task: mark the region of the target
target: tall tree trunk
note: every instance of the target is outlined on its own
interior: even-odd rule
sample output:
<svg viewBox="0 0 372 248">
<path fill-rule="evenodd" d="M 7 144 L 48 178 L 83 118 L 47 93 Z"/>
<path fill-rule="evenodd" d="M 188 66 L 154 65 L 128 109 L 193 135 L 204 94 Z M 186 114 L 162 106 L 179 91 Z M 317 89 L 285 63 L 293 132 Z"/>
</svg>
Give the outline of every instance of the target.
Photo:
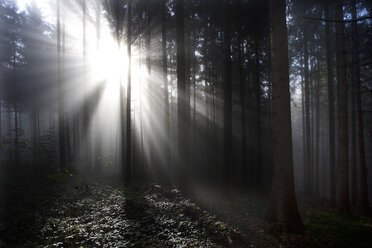
<svg viewBox="0 0 372 248">
<path fill-rule="evenodd" d="M 126 134 L 127 138 L 126 151 L 126 161 L 125 182 L 129 184 L 131 177 L 131 44 L 132 40 L 131 36 L 132 8 L 132 0 L 128 0 L 127 27 L 127 52 L 128 60 L 127 91 L 127 123 L 126 127 L 127 129 Z"/>
<path fill-rule="evenodd" d="M 291 114 L 290 105 L 289 78 L 288 49 L 286 18 L 286 9 L 285 0 L 270 0 L 269 4 L 270 12 L 271 38 L 272 70 L 273 90 L 272 94 L 273 100 L 273 126 L 273 145 L 272 143 L 274 169 L 272 190 L 270 203 L 268 212 L 266 216 L 267 221 L 278 225 L 286 232 L 302 233 L 303 229 L 303 224 L 298 211 L 294 189 L 293 163 L 292 156 Z"/>
<path fill-rule="evenodd" d="M 259 45 L 257 37 L 255 40 L 255 74 L 254 72 L 255 78 L 255 97 L 256 103 L 255 101 L 256 109 L 256 155 L 255 178 L 256 186 L 259 186 L 261 183 L 261 172 L 260 174 L 261 168 L 261 91 L 260 72 Z"/>
<path fill-rule="evenodd" d="M 11 138 L 12 133 L 11 129 L 12 131 L 12 126 L 11 119 L 12 121 L 11 115 L 12 111 L 11 110 L 10 103 L 7 107 L 6 118 L 5 118 L 7 123 L 7 127 L 6 134 L 8 138 Z"/>
<path fill-rule="evenodd" d="M 332 205 L 335 205 L 336 200 L 335 179 L 335 142 L 334 119 L 334 96 L 333 75 L 332 60 L 331 43 L 330 34 L 331 30 L 330 23 L 326 21 L 325 25 L 326 41 L 326 54 L 327 72 L 328 94 L 328 102 L 329 124 L 329 149 L 330 155 L 329 153 L 330 159 L 329 163 L 330 171 L 330 181 L 329 179 L 330 187 L 330 200 Z M 330 4 L 326 2 L 325 18 L 329 20 L 329 8 Z"/>
<path fill-rule="evenodd" d="M 231 11 L 230 0 L 224 0 L 224 108 L 223 131 L 223 143 L 224 147 L 223 172 L 223 181 L 226 187 L 230 187 L 231 174 L 232 154 L 232 90 L 232 83 L 231 54 L 230 46 L 231 44 Z"/>
<path fill-rule="evenodd" d="M 355 87 L 356 92 L 352 93 L 356 95 L 356 102 L 358 139 L 359 150 L 360 162 L 360 186 L 361 206 L 363 210 L 368 210 L 368 194 L 367 175 L 367 171 L 365 153 L 364 133 L 362 109 L 361 88 L 360 72 L 359 53 L 359 42 L 357 22 L 352 22 L 353 38 L 353 55 L 355 59 L 355 77 L 356 83 L 355 81 L 356 89 Z M 355 19 L 357 18 L 356 11 L 356 5 L 355 0 L 352 0 L 352 18 Z"/>
<path fill-rule="evenodd" d="M 308 47 L 308 38 L 307 23 L 304 19 L 303 29 L 304 35 L 304 63 L 305 95 L 305 112 L 306 116 L 305 117 L 306 123 L 305 128 L 306 126 L 306 153 L 304 167 L 304 194 L 311 194 L 312 192 L 311 159 L 311 150 L 310 127 L 310 90 L 309 83 L 310 85 L 309 78 L 309 67 L 308 60 L 309 62 Z"/>
<path fill-rule="evenodd" d="M 64 5 L 62 7 L 62 49 L 61 53 L 62 59 L 61 57 L 62 69 L 61 75 L 62 75 L 63 90 L 63 94 L 65 90 L 65 76 L 66 71 L 65 67 L 66 63 L 65 59 L 66 57 L 66 30 L 65 32 L 66 24 L 65 26 L 66 20 L 65 22 L 66 16 L 65 11 L 66 9 Z M 66 164 L 71 166 L 72 158 L 71 151 L 70 132 L 70 128 L 67 111 L 64 109 L 64 115 L 65 135 L 65 145 L 66 149 L 65 152 L 66 160 Z M 63 96 L 63 102 L 64 100 L 64 94 Z M 38 133 L 39 131 L 39 126 L 38 128 Z M 38 147 L 40 146 L 39 144 Z"/>
<path fill-rule="evenodd" d="M 84 107 L 83 113 L 84 111 L 83 131 L 84 143 L 85 159 L 84 157 L 85 164 L 85 168 L 87 171 L 91 169 L 91 150 L 89 126 L 89 107 L 90 99 L 88 99 L 88 93 L 87 70 L 86 65 L 87 67 L 87 53 L 86 32 L 86 0 L 83 0 L 83 55 L 83 77 L 85 90 L 84 99 L 84 104 L 83 109 Z"/>
<path fill-rule="evenodd" d="M 319 142 L 320 134 L 320 67 L 319 63 L 320 63 L 319 59 L 320 55 L 321 54 L 317 53 L 316 69 L 315 90 L 315 152 L 314 175 L 314 187 L 315 195 L 319 197 L 319 174 L 320 176 L 319 169 L 320 168 L 319 161 L 319 146 L 320 140 Z M 317 49 L 318 51 L 318 46 Z"/>
<path fill-rule="evenodd" d="M 346 65 L 345 42 L 345 36 L 344 32 L 345 24 L 342 22 L 336 22 L 337 50 L 337 76 L 338 102 L 339 136 L 339 184 L 338 201 L 337 205 L 340 210 L 346 213 L 350 212 L 349 205 L 349 182 L 348 159 L 348 124 L 347 101 Z M 343 1 L 337 1 L 336 12 L 336 20 L 343 20 Z"/>
<path fill-rule="evenodd" d="M 350 176 L 351 192 L 350 202 L 352 206 L 356 206 L 357 192 L 357 179 L 356 175 L 357 161 L 357 153 L 356 140 L 357 136 L 356 123 L 356 104 L 355 91 L 356 93 L 355 87 L 356 89 L 355 82 L 356 82 L 355 77 L 355 58 L 353 53 L 352 59 L 352 63 L 353 65 L 351 69 L 351 74 L 352 80 L 351 87 L 349 90 L 350 95 L 349 93 L 350 98 L 349 99 L 351 102 L 351 108 L 350 112 L 351 118 L 351 134 L 350 132 L 351 138 L 351 145 Z"/>
<path fill-rule="evenodd" d="M 3 135 L 3 116 L 2 101 L 0 97 L 0 137 L 4 136 Z"/>
<path fill-rule="evenodd" d="M 305 108 L 305 99 L 304 80 L 302 76 L 301 81 L 301 94 L 302 118 L 302 139 L 303 157 L 303 163 L 301 164 L 305 165 L 306 161 L 306 133 Z M 305 175 L 303 176 L 305 177 Z M 305 180 L 305 178 L 303 179 Z"/>
<path fill-rule="evenodd" d="M 61 33 L 60 14 L 60 10 L 61 6 L 60 0 L 57 0 L 57 49 L 58 55 L 57 53 L 58 67 L 58 93 L 59 91 L 58 98 L 58 111 L 59 133 L 59 146 L 60 164 L 60 168 L 65 168 L 66 166 L 65 141 L 65 124 L 64 101 L 64 97 L 62 77 L 62 70 L 61 65 L 62 67 L 61 46 Z"/>
<path fill-rule="evenodd" d="M 162 12 L 161 21 L 162 44 L 162 63 L 164 91 L 163 90 L 164 104 L 164 121 L 165 135 L 165 139 L 166 167 L 167 171 L 169 171 L 170 161 L 170 131 L 169 108 L 169 104 L 168 81 L 168 77 L 167 79 L 168 73 L 167 63 L 166 50 L 166 23 L 167 5 L 166 7 L 167 0 L 162 0 L 161 7 Z"/>
<path fill-rule="evenodd" d="M 94 156 L 95 166 L 95 170 L 97 174 L 100 174 L 102 170 L 102 137 L 101 116 L 99 106 L 98 104 L 98 107 L 95 114 L 95 139 L 94 137 L 95 145 Z M 100 48 L 101 26 L 101 0 L 96 0 L 96 49 L 98 52 Z M 97 89 L 96 100 L 99 105 L 99 100 L 102 93 L 100 89 L 98 91 Z M 100 88 L 101 84 L 98 87 Z"/>
<path fill-rule="evenodd" d="M 185 135 L 185 146 L 186 146 L 184 151 L 185 155 L 185 161 L 184 161 L 188 168 L 188 171 L 191 172 L 192 170 L 191 155 L 190 153 L 191 149 L 190 144 L 191 146 L 190 140 L 191 130 L 190 126 L 191 122 L 190 111 L 190 99 L 191 93 L 190 95 L 191 76 L 191 49 L 191 28 L 187 25 L 183 28 L 185 28 L 185 104 L 186 116 L 184 129 Z M 184 9 L 185 15 L 184 23 L 189 22 L 190 18 L 189 8 L 186 7 L 186 9 Z"/>
<path fill-rule="evenodd" d="M 17 92 L 17 80 L 15 75 L 14 78 L 14 126 L 15 130 L 14 143 L 14 155 L 15 165 L 18 166 L 19 164 L 19 128 L 18 117 Z M 15 60 L 13 64 L 13 69 L 16 70 L 16 65 Z M 15 70 L 14 73 L 16 73 Z"/>
<path fill-rule="evenodd" d="M 311 145 L 310 152 L 310 171 L 309 178 L 311 189 L 311 194 L 315 193 L 314 192 L 314 181 L 315 149 L 315 127 L 314 129 L 315 123 L 315 99 L 314 101 L 315 95 L 314 91 L 315 87 L 315 75 L 314 77 L 315 70 L 314 61 L 315 60 L 310 57 L 310 69 L 309 80 L 310 86 L 309 97 L 310 111 L 309 109 L 310 115 L 309 114 L 310 124 L 310 147 Z"/>
<path fill-rule="evenodd" d="M 176 36 L 177 58 L 177 99 L 178 111 L 177 115 L 178 119 L 178 151 L 179 169 L 178 173 L 179 181 L 181 187 L 185 187 L 185 177 L 184 173 L 185 169 L 185 156 L 184 156 L 186 148 L 186 139 L 185 135 L 186 115 L 187 112 L 186 107 L 186 83 L 185 60 L 185 55 L 184 18 L 184 0 L 176 0 Z"/>
<path fill-rule="evenodd" d="M 244 178 L 248 176 L 247 173 L 247 154 L 246 156 L 247 148 L 246 119 L 245 98 L 244 76 L 243 74 L 244 72 L 243 64 L 242 51 L 242 40 L 241 35 L 239 35 L 238 48 L 239 73 L 240 89 L 240 101 L 241 113 L 240 111 L 241 117 L 241 129 L 242 141 L 241 145 L 242 163 L 242 177 Z"/>
</svg>

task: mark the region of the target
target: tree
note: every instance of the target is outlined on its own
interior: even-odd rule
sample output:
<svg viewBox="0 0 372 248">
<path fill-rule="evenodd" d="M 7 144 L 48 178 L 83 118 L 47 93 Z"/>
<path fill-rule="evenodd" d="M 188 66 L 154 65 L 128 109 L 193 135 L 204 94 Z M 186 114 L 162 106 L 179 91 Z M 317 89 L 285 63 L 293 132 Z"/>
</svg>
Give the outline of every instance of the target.
<svg viewBox="0 0 372 248">
<path fill-rule="evenodd" d="M 305 130 L 306 138 L 305 136 L 306 146 L 306 153 L 304 167 L 304 194 L 312 194 L 312 181 L 311 158 L 311 150 L 310 127 L 310 90 L 309 83 L 310 85 L 309 78 L 309 57 L 308 52 L 309 54 L 308 43 L 308 27 L 306 20 L 304 20 L 303 27 L 303 31 L 304 53 L 304 77 L 305 83 L 304 81 L 305 87 L 305 124 L 306 132 Z"/>
<path fill-rule="evenodd" d="M 185 176 L 183 173 L 185 170 L 185 151 L 187 148 L 185 130 L 186 120 L 186 116 L 187 112 L 186 109 L 186 83 L 185 60 L 185 55 L 184 18 L 184 0 L 176 0 L 176 35 L 177 57 L 177 102 L 178 108 L 177 112 L 178 122 L 178 149 L 179 171 L 179 175 L 180 183 L 181 187 L 185 187 Z"/>
<path fill-rule="evenodd" d="M 331 43 L 330 34 L 331 30 L 330 23 L 326 21 L 325 25 L 326 43 L 326 55 L 327 73 L 328 95 L 328 105 L 329 127 L 329 153 L 330 159 L 329 163 L 330 173 L 330 182 L 329 180 L 330 188 L 330 195 L 331 205 L 335 205 L 336 200 L 335 185 L 335 143 L 334 120 L 334 94 L 333 75 L 332 60 Z M 329 20 L 329 9 L 330 5 L 329 2 L 326 3 L 325 18 Z"/>
<path fill-rule="evenodd" d="M 348 159 L 348 124 L 347 101 L 347 93 L 346 70 L 345 38 L 344 29 L 345 25 L 344 22 L 336 22 L 336 34 L 337 42 L 336 47 L 337 51 L 336 55 L 337 65 L 336 72 L 337 70 L 337 79 L 338 101 L 338 115 L 339 135 L 338 139 L 339 151 L 339 186 L 337 207 L 343 212 L 347 213 L 350 211 L 349 206 L 349 182 Z M 343 20 L 343 1 L 337 1 L 336 8 L 336 20 Z"/>
<path fill-rule="evenodd" d="M 125 173 L 126 183 L 129 183 L 131 179 L 131 59 L 131 47 L 132 39 L 131 35 L 132 9 L 132 0 L 128 0 L 127 13 L 127 48 L 128 64 L 127 87 L 127 133 L 126 131 L 127 138 L 127 142 L 126 147 L 127 145 L 126 154 L 126 169 Z"/>
<path fill-rule="evenodd" d="M 57 57 L 58 63 L 57 62 L 58 70 L 58 93 L 59 91 L 58 100 L 58 112 L 59 134 L 59 145 L 60 167 L 65 169 L 66 165 L 65 141 L 65 121 L 64 98 L 63 90 L 62 73 L 62 67 L 61 38 L 61 34 L 60 13 L 61 5 L 60 0 L 57 0 L 57 53 L 58 53 Z"/>
<path fill-rule="evenodd" d="M 272 147 L 274 168 L 273 180 L 271 198 L 267 215 L 266 220 L 279 226 L 284 232 L 294 232 L 299 233 L 303 231 L 303 225 L 298 211 L 294 189 L 292 150 L 291 120 L 289 82 L 288 46 L 286 20 L 286 9 L 285 0 L 270 0 L 269 4 L 270 12 L 271 38 L 272 79 L 272 93 L 273 103 L 272 115 L 273 131 L 272 135 L 273 139 Z"/>
<path fill-rule="evenodd" d="M 95 169 L 97 173 L 97 174 L 101 172 L 102 168 L 102 144 L 101 146 L 102 138 L 101 119 L 102 117 L 99 112 L 99 110 L 98 109 L 95 115 L 95 152 L 94 150 L 95 157 Z M 95 0 L 96 8 L 96 49 L 98 50 L 100 49 L 101 29 L 101 6 L 102 0 Z M 97 92 L 96 98 L 97 104 L 99 101 L 101 93 L 102 94 L 99 89 Z"/>
<path fill-rule="evenodd" d="M 353 47 L 353 52 L 355 72 L 355 89 L 356 91 L 352 93 L 356 98 L 357 123 L 358 137 L 359 148 L 360 162 L 360 186 L 361 206 L 363 210 L 368 210 L 368 194 L 367 175 L 367 171 L 365 153 L 364 132 L 363 117 L 362 113 L 361 86 L 360 72 L 359 49 L 359 44 L 358 29 L 357 22 L 353 22 L 352 25 Z M 355 19 L 357 18 L 356 9 L 356 4 L 355 0 L 352 0 L 352 18 Z"/>
<path fill-rule="evenodd" d="M 224 144 L 223 176 L 223 180 L 226 187 L 230 187 L 231 166 L 232 158 L 232 83 L 231 56 L 231 52 L 230 48 L 231 44 L 231 36 L 230 32 L 231 26 L 231 13 L 230 0 L 224 0 L 224 58 L 224 107 L 223 114 L 224 112 L 223 129 Z"/>
<path fill-rule="evenodd" d="M 167 61 L 166 47 L 167 49 L 166 30 L 166 22 L 167 8 L 166 4 L 167 0 L 161 0 L 161 23 L 162 45 L 162 68 L 163 78 L 162 78 L 164 86 L 163 96 L 164 98 L 164 122 L 165 136 L 166 140 L 165 143 L 166 163 L 166 167 L 169 171 L 170 160 L 171 156 L 170 151 L 171 147 L 170 146 L 170 130 L 169 107 L 169 97 L 168 80 L 167 76 L 168 72 Z"/>
</svg>

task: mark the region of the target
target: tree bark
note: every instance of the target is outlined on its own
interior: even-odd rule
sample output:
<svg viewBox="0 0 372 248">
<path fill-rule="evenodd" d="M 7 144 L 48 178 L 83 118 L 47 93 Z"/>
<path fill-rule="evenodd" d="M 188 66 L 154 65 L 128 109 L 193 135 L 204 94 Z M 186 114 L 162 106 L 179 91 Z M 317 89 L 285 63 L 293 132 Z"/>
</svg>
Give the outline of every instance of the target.
<svg viewBox="0 0 372 248">
<path fill-rule="evenodd" d="M 64 97 L 62 77 L 62 70 L 61 65 L 62 67 L 61 46 L 61 35 L 60 12 L 60 7 L 61 9 L 60 3 L 61 5 L 60 0 L 57 0 L 57 51 L 58 80 L 58 93 L 59 91 L 58 100 L 58 111 L 59 133 L 59 148 L 60 164 L 60 168 L 66 168 L 65 139 L 65 128 Z"/>
<path fill-rule="evenodd" d="M 320 169 L 319 160 L 319 154 L 320 132 L 320 63 L 319 59 L 320 55 L 318 52 L 319 48 L 317 46 L 318 59 L 317 57 L 316 65 L 316 69 L 315 90 L 315 152 L 314 175 L 314 191 L 316 196 L 319 196 L 319 180 L 320 172 L 319 174 Z"/>
<path fill-rule="evenodd" d="M 162 0 L 161 6 L 162 12 L 161 20 L 162 46 L 162 60 L 163 80 L 164 88 L 163 92 L 164 102 L 164 120 L 165 136 L 165 140 L 166 166 L 168 172 L 171 160 L 170 162 L 170 148 L 171 150 L 170 143 L 170 130 L 169 107 L 169 99 L 168 84 L 168 80 L 167 76 L 168 74 L 166 48 L 166 23 L 167 5 L 166 7 L 167 0 Z"/>
<path fill-rule="evenodd" d="M 4 136 L 3 135 L 3 115 L 2 117 L 3 113 L 2 104 L 2 100 L 0 97 L 0 137 Z"/>
<path fill-rule="evenodd" d="M 131 181 L 131 126 L 131 41 L 132 37 L 131 39 L 132 6 L 132 0 L 128 0 L 127 27 L 127 54 L 128 58 L 127 89 L 127 122 L 126 129 L 127 127 L 126 134 L 127 141 L 126 148 L 126 161 L 125 182 L 128 183 Z"/>
<path fill-rule="evenodd" d="M 223 181 L 226 187 L 229 188 L 231 183 L 231 174 L 232 152 L 232 87 L 231 83 L 232 79 L 231 58 L 231 52 L 230 48 L 231 44 L 231 11 L 230 0 L 224 0 L 224 108 L 223 131 L 224 158 L 223 163 Z"/>
<path fill-rule="evenodd" d="M 85 159 L 84 157 L 85 164 L 85 168 L 87 171 L 91 169 L 91 144 L 90 140 L 89 123 L 89 107 L 90 99 L 88 99 L 88 95 L 87 70 L 86 66 L 87 64 L 87 45 L 86 38 L 87 34 L 86 29 L 86 10 L 87 6 L 86 4 L 86 0 L 83 0 L 83 55 L 83 77 L 85 90 L 84 99 L 84 108 L 83 112 L 84 118 L 83 125 L 84 143 Z"/>
<path fill-rule="evenodd" d="M 352 26 L 353 34 L 353 55 L 355 59 L 355 86 L 356 92 L 352 92 L 356 97 L 357 124 L 358 136 L 359 153 L 360 159 L 360 186 L 361 206 L 363 210 L 368 210 L 368 192 L 367 175 L 367 171 L 365 155 L 364 130 L 362 110 L 361 87 L 360 72 L 359 49 L 359 42 L 357 22 L 353 22 Z M 352 0 L 352 18 L 355 19 L 356 17 L 356 5 L 355 0 Z"/>
<path fill-rule="evenodd" d="M 239 34 L 238 49 L 239 73 L 240 89 L 240 101 L 241 113 L 240 111 L 241 117 L 241 129 L 242 141 L 241 145 L 242 159 L 242 173 L 243 178 L 247 177 L 247 154 L 246 156 L 247 149 L 246 118 L 245 99 L 244 74 L 243 62 L 242 53 L 242 39 L 240 35 Z"/>
<path fill-rule="evenodd" d="M 255 97 L 256 103 L 255 101 L 256 109 L 256 161 L 254 177 L 255 177 L 255 186 L 259 186 L 261 183 L 261 89 L 260 74 L 259 43 L 258 39 L 256 37 L 255 42 L 255 74 L 254 72 L 255 80 Z"/>
<path fill-rule="evenodd" d="M 343 22 L 336 23 L 337 49 L 337 78 L 338 100 L 339 142 L 339 186 L 337 207 L 344 213 L 349 213 L 350 210 L 349 205 L 349 181 L 348 158 L 348 123 L 347 100 L 347 93 L 346 70 L 345 38 L 344 29 L 345 26 Z M 342 1 L 337 1 L 336 10 L 336 20 L 343 20 L 343 5 Z"/>
<path fill-rule="evenodd" d="M 186 108 L 186 83 L 185 60 L 185 43 L 184 30 L 185 32 L 184 23 L 184 0 L 176 0 L 176 36 L 177 58 L 177 101 L 178 109 L 177 107 L 178 127 L 178 159 L 179 163 L 178 174 L 179 182 L 181 187 L 185 187 L 185 177 L 184 173 L 185 169 L 185 156 L 184 156 L 186 149 L 186 139 L 185 134 L 186 116 L 187 112 Z"/>
<path fill-rule="evenodd" d="M 285 0 L 270 0 L 269 4 L 270 12 L 272 68 L 272 74 L 273 120 L 273 145 L 272 143 L 274 169 L 272 191 L 270 203 L 266 219 L 269 222 L 274 224 L 284 232 L 299 233 L 303 233 L 303 224 L 298 211 L 294 189 L 293 163 L 292 156 L 292 144 L 290 104 L 289 79 L 288 46 L 286 20 L 286 9 Z"/>
<path fill-rule="evenodd" d="M 95 168 L 95 172 L 96 172 L 98 176 L 102 171 L 102 138 L 101 117 L 100 113 L 99 104 L 97 109 L 96 108 L 95 119 L 95 139 L 94 137 L 95 145 L 94 154 Z M 101 26 L 101 0 L 96 0 L 96 49 L 98 52 L 100 48 Z M 96 99 L 95 99 L 98 105 L 99 101 L 101 94 L 102 94 L 101 89 L 99 89 L 98 91 L 97 89 Z M 100 88 L 100 85 L 98 87 Z"/>
<path fill-rule="evenodd" d="M 308 46 L 308 37 L 307 24 L 305 20 L 303 25 L 304 39 L 304 63 L 305 95 L 305 116 L 306 126 L 305 124 L 306 132 L 306 153 L 304 167 L 304 194 L 312 194 L 312 182 L 311 177 L 312 179 L 311 170 L 311 150 L 310 127 L 310 90 L 309 83 L 310 85 L 309 78 L 309 66 L 308 61 L 309 63 Z"/>
<path fill-rule="evenodd" d="M 325 26 L 326 40 L 326 55 L 327 73 L 328 95 L 328 103 L 329 125 L 329 142 L 330 162 L 329 160 L 330 176 L 329 180 L 330 186 L 330 200 L 332 205 L 335 205 L 336 200 L 335 179 L 335 142 L 334 119 L 334 90 L 332 60 L 331 43 L 330 34 L 331 30 L 330 23 L 326 22 Z M 329 17 L 329 8 L 330 4 L 326 2 L 325 18 L 328 19 Z"/>
</svg>

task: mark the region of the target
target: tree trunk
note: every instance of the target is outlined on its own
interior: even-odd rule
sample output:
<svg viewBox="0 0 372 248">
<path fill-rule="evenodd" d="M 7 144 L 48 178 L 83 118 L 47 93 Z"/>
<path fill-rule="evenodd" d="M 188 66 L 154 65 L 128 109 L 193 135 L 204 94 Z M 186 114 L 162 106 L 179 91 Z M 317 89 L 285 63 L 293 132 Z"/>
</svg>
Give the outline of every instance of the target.
<svg viewBox="0 0 372 248">
<path fill-rule="evenodd" d="M 337 206 L 342 212 L 349 213 L 349 182 L 348 159 L 348 124 L 347 101 L 347 93 L 346 70 L 345 38 L 344 30 L 345 24 L 342 22 L 336 22 L 337 50 L 337 80 L 338 98 L 339 144 L 339 184 L 338 201 Z M 343 20 L 343 6 L 342 1 L 337 1 L 336 12 L 336 20 Z"/>
<path fill-rule="evenodd" d="M 231 11 L 230 0 L 224 0 L 224 108 L 223 131 L 224 158 L 223 163 L 223 181 L 226 187 L 229 188 L 231 183 L 231 175 L 232 149 L 232 87 L 231 83 L 232 79 L 231 58 L 231 52 L 230 48 L 231 42 L 231 36 L 230 32 L 231 28 Z"/>
<path fill-rule="evenodd" d="M 302 233 L 303 229 L 303 224 L 298 211 L 294 189 L 293 163 L 292 156 L 291 112 L 290 107 L 289 77 L 288 48 L 286 20 L 286 9 L 285 0 L 270 0 L 269 4 L 270 12 L 271 38 L 272 70 L 273 90 L 272 94 L 273 100 L 273 120 L 273 145 L 272 143 L 274 169 L 272 191 L 270 203 L 268 212 L 266 216 L 267 221 L 276 225 L 284 232 L 298 233 Z"/>
<path fill-rule="evenodd" d="M 126 134 L 127 138 L 126 151 L 126 160 L 125 183 L 129 183 L 131 179 L 131 41 L 132 37 L 131 39 L 132 6 L 132 0 L 128 0 L 127 27 L 127 48 L 128 64 L 127 93 L 127 123 L 126 127 L 127 129 Z"/>
<path fill-rule="evenodd" d="M 94 154 L 95 170 L 98 176 L 102 171 L 102 136 L 101 117 L 100 113 L 99 104 L 98 107 L 95 114 L 95 139 L 94 137 L 95 145 Z M 101 26 L 101 0 L 96 0 L 96 46 L 97 52 L 100 48 Z M 98 105 L 99 101 L 101 94 L 102 94 L 101 89 L 99 89 L 98 91 L 97 89 L 96 99 L 95 99 Z M 98 87 L 100 88 L 100 85 Z"/>
<path fill-rule="evenodd" d="M 178 121 L 178 154 L 179 165 L 178 172 L 179 182 L 181 187 L 185 187 L 185 160 L 185 152 L 187 148 L 186 141 L 185 133 L 186 117 L 187 112 L 186 108 L 186 83 L 185 60 L 185 55 L 184 18 L 184 0 L 176 0 L 176 36 L 177 58 L 177 99 L 178 111 L 177 115 Z"/>
<path fill-rule="evenodd" d="M 312 182 L 311 177 L 312 179 L 311 170 L 311 150 L 310 127 L 310 102 L 309 71 L 309 67 L 308 63 L 309 59 L 308 52 L 308 37 L 307 24 L 305 19 L 304 24 L 303 30 L 304 34 L 304 70 L 305 76 L 304 74 L 305 84 L 305 116 L 306 126 L 305 124 L 306 130 L 306 153 L 304 167 L 304 194 L 312 194 Z"/>
<path fill-rule="evenodd" d="M 316 62 L 316 69 L 315 90 L 315 152 L 314 175 L 314 191 L 316 196 L 319 196 L 319 174 L 320 176 L 319 170 L 320 166 L 319 165 L 319 146 L 320 140 L 319 142 L 320 134 L 320 64 L 319 66 L 320 61 L 319 60 L 320 55 L 319 53 L 317 54 L 318 58 Z"/>
<path fill-rule="evenodd" d="M 2 114 L 3 116 L 2 105 L 2 101 L 0 97 L 0 137 L 4 136 L 3 135 L 3 118 Z"/>
<path fill-rule="evenodd" d="M 239 73 L 240 89 L 240 101 L 241 113 L 240 111 L 241 117 L 241 129 L 242 141 L 241 146 L 242 162 L 241 167 L 242 165 L 242 176 L 244 180 L 248 175 L 247 174 L 247 156 L 246 154 L 247 150 L 246 125 L 245 96 L 244 77 L 243 73 L 244 73 L 243 63 L 242 52 L 242 39 L 240 35 L 239 34 L 238 49 Z"/>
<path fill-rule="evenodd" d="M 366 163 L 365 152 L 364 133 L 362 109 L 361 88 L 360 73 L 359 50 L 359 42 L 357 22 L 352 22 L 353 38 L 353 55 L 355 59 L 355 77 L 356 83 L 355 81 L 356 89 L 355 87 L 356 92 L 352 92 L 356 97 L 357 124 L 358 136 L 359 154 L 360 158 L 360 186 L 361 206 L 363 210 L 368 210 L 368 196 L 367 173 L 367 168 Z M 356 20 L 356 5 L 355 0 L 352 0 L 352 18 Z"/>
<path fill-rule="evenodd" d="M 162 44 L 162 60 L 163 80 L 164 88 L 163 92 L 164 102 L 164 117 L 165 139 L 165 152 L 166 160 L 165 158 L 166 167 L 167 171 L 169 171 L 170 161 L 170 131 L 169 108 L 169 104 L 168 81 L 168 77 L 167 79 L 168 73 L 167 63 L 166 50 L 166 23 L 167 5 L 166 7 L 167 0 L 162 0 L 161 6 L 162 12 L 161 22 Z"/>
<path fill-rule="evenodd" d="M 88 93 L 87 73 L 87 67 L 86 69 L 87 61 L 87 56 L 86 29 L 86 0 L 83 0 L 83 77 L 85 90 L 84 99 L 84 111 L 83 109 L 84 114 L 83 131 L 84 143 L 85 159 L 84 157 L 85 164 L 85 168 L 87 171 L 91 169 L 91 150 L 89 126 L 89 107 L 90 99 L 88 99 Z"/>
<path fill-rule="evenodd" d="M 58 99 L 58 111 L 59 133 L 59 146 L 60 164 L 60 168 L 64 168 L 66 167 L 65 144 L 65 124 L 64 101 L 64 97 L 62 77 L 62 70 L 61 65 L 62 67 L 61 46 L 61 35 L 60 12 L 60 7 L 61 9 L 60 3 L 61 5 L 60 0 L 57 0 L 57 52 L 58 58 L 57 56 L 58 64 L 58 94 L 59 92 Z"/>
<path fill-rule="evenodd" d="M 258 39 L 255 39 L 255 74 L 254 72 L 255 78 L 255 91 L 256 103 L 255 101 L 256 109 L 256 158 L 255 173 L 254 173 L 255 186 L 259 186 L 261 183 L 261 172 L 260 174 L 261 168 L 261 95 L 260 70 L 259 49 Z"/>
<path fill-rule="evenodd" d="M 330 34 L 331 30 L 330 23 L 326 21 L 325 25 L 326 41 L 326 56 L 327 72 L 328 94 L 328 102 L 329 124 L 329 145 L 330 159 L 329 163 L 330 171 L 330 200 L 332 205 L 335 205 L 336 200 L 335 179 L 335 142 L 334 119 L 334 100 L 333 77 L 332 58 L 331 45 Z M 325 18 L 329 20 L 329 3 L 326 3 Z"/>
</svg>

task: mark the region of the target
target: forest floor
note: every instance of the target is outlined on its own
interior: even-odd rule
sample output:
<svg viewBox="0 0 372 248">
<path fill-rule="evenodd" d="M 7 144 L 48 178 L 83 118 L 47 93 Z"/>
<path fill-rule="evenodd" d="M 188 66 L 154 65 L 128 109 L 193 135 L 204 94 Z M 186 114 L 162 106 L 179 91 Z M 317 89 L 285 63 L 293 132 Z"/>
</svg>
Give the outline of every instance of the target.
<svg viewBox="0 0 372 248">
<path fill-rule="evenodd" d="M 119 185 L 112 185 L 94 182 L 84 183 L 75 180 L 68 183 L 58 183 L 47 180 L 35 180 L 31 177 L 25 178 L 9 177 L 5 178 L 0 176 L 0 221 L 0 247 L 200 247 L 371 247 L 372 220 L 364 216 L 343 216 L 337 213 L 311 205 L 311 201 L 305 199 L 306 204 L 299 205 L 307 231 L 306 235 L 279 235 L 269 234 L 267 224 L 261 220 L 267 205 L 267 199 L 257 192 L 245 192 L 235 193 L 227 200 L 220 193 L 199 187 L 194 191 L 198 193 L 190 196 L 191 200 L 174 187 L 163 187 L 153 184 L 138 184 L 129 188 Z"/>
</svg>

